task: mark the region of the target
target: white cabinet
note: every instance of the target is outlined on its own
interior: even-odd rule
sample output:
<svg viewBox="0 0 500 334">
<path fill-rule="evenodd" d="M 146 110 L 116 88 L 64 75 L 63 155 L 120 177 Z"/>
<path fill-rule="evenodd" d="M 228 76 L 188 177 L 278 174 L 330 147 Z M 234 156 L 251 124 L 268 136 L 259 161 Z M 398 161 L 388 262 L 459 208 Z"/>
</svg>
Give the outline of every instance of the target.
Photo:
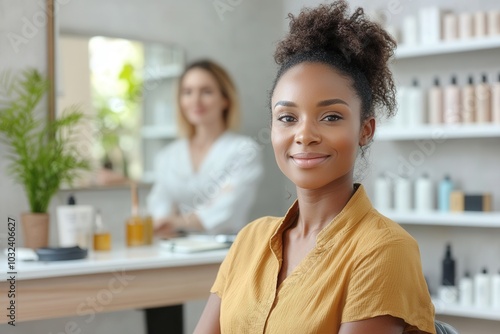
<svg viewBox="0 0 500 334">
<path fill-rule="evenodd" d="M 469 192 L 493 192 L 493 212 L 483 212 L 445 213 L 433 212 L 428 213 L 383 211 L 381 213 L 401 224 L 411 233 L 417 232 L 423 255 L 424 269 L 426 275 L 431 272 L 432 287 L 436 287 L 440 280 L 442 259 L 445 242 L 452 240 L 458 265 L 457 280 L 463 275 L 464 270 L 475 272 L 486 263 L 490 264 L 489 272 L 497 271 L 500 267 L 499 253 L 500 247 L 500 229 L 500 130 L 500 124 L 454 124 L 430 125 L 426 124 L 414 127 L 390 126 L 382 124 L 377 131 L 371 159 L 375 172 L 373 178 L 383 171 L 398 175 L 398 163 L 403 160 L 408 161 L 412 154 L 418 151 L 424 142 L 433 144 L 433 154 L 420 154 L 424 159 L 414 165 L 410 177 L 414 180 L 423 172 L 431 174 L 435 182 L 441 179 L 445 173 L 449 173 L 459 181 L 459 187 Z M 465 83 L 465 78 L 472 75 L 476 78 L 486 72 L 491 79 L 497 78 L 500 71 L 500 36 L 444 43 L 438 45 L 407 48 L 402 47 L 397 50 L 393 70 L 397 85 L 409 85 L 414 78 L 418 78 L 424 88 L 429 88 L 437 75 L 441 79 L 454 75 L 458 75 L 460 87 Z M 435 300 L 436 312 L 439 314 L 500 321 L 500 310 L 466 308 L 456 305 L 451 305 Z M 463 241 L 470 237 L 471 243 Z M 461 241 L 453 242 L 455 237 Z M 447 84 L 446 80 L 440 82 Z"/>
<path fill-rule="evenodd" d="M 143 169 L 142 181 L 148 183 L 154 181 L 153 173 L 155 156 L 162 148 L 177 137 L 176 118 L 175 120 L 176 110 L 176 96 L 177 82 L 184 68 L 185 58 L 184 52 L 180 48 L 167 46 L 160 44 L 149 43 L 145 45 L 144 49 L 145 65 L 143 78 L 144 82 L 143 89 L 143 113 L 141 123 L 141 146 Z"/>
</svg>

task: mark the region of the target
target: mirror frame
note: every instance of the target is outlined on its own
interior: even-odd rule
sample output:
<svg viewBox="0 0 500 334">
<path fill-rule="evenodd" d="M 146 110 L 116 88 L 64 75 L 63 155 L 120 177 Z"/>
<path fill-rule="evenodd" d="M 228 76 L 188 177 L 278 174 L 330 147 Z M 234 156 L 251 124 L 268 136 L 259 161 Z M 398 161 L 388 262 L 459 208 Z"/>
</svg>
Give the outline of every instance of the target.
<svg viewBox="0 0 500 334">
<path fill-rule="evenodd" d="M 56 112 L 56 100 L 55 83 L 56 75 L 55 36 L 55 29 L 56 15 L 57 11 L 54 6 L 55 5 L 54 0 L 46 0 L 47 20 L 47 42 L 46 46 L 47 50 L 47 78 L 49 82 L 49 86 L 47 102 L 48 113 L 47 117 L 49 122 L 55 120 Z"/>
</svg>

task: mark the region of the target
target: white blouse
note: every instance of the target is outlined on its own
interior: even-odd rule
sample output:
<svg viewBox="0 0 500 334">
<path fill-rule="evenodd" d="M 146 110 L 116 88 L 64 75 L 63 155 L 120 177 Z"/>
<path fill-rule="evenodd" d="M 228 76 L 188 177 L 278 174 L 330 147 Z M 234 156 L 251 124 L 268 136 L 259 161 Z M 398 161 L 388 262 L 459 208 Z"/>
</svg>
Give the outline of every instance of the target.
<svg viewBox="0 0 500 334">
<path fill-rule="evenodd" d="M 251 138 L 226 131 L 214 143 L 206 155 L 198 170 L 194 171 L 190 156 L 189 143 L 187 139 L 179 139 L 168 145 L 158 153 L 155 163 L 155 183 L 147 199 L 148 210 L 154 219 L 165 217 L 177 210 L 182 214 L 195 213 L 205 228 L 210 233 L 237 233 L 242 227 L 248 223 L 248 215 L 256 196 L 257 188 L 263 172 L 261 157 L 261 147 Z"/>
</svg>

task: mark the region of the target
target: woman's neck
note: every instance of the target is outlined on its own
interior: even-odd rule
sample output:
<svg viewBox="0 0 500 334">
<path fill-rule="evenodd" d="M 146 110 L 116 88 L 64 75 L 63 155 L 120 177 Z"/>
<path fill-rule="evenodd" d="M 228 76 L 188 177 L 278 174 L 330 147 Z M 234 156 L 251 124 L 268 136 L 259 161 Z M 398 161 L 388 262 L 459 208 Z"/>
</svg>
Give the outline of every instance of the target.
<svg viewBox="0 0 500 334">
<path fill-rule="evenodd" d="M 222 121 L 213 124 L 205 125 L 201 125 L 196 127 L 193 137 L 191 139 L 193 145 L 199 146 L 203 146 L 210 145 L 217 140 L 218 137 L 223 134 L 226 130 L 224 123 Z"/>
<path fill-rule="evenodd" d="M 299 216 L 296 224 L 293 228 L 299 237 L 308 238 L 316 238 L 317 234 L 341 212 L 351 197 L 354 190 L 352 173 L 349 174 L 320 189 L 313 190 L 297 188 L 297 194 L 299 205 Z"/>
</svg>

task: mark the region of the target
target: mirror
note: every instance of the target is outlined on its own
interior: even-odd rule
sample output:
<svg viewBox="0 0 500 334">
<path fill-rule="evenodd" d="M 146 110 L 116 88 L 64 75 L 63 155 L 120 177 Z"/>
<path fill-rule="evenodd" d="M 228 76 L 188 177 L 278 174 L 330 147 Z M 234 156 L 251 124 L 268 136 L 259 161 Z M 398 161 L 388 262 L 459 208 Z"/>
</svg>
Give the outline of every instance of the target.
<svg viewBox="0 0 500 334">
<path fill-rule="evenodd" d="M 92 161 L 92 171 L 84 174 L 75 187 L 86 187 L 114 186 L 127 183 L 130 179 L 148 183 L 153 181 L 153 166 L 155 154 L 177 135 L 175 123 L 175 92 L 177 80 L 184 68 L 184 53 L 181 47 L 137 39 L 128 39 L 121 36 L 107 36 L 105 31 L 100 34 L 82 34 L 73 32 L 67 33 L 62 26 L 55 34 L 55 42 L 53 46 L 55 53 L 55 80 L 53 117 L 57 117 L 68 107 L 76 105 L 86 114 L 88 121 L 77 130 L 80 144 L 79 151 Z M 57 14 L 63 15 L 64 11 Z"/>
</svg>

